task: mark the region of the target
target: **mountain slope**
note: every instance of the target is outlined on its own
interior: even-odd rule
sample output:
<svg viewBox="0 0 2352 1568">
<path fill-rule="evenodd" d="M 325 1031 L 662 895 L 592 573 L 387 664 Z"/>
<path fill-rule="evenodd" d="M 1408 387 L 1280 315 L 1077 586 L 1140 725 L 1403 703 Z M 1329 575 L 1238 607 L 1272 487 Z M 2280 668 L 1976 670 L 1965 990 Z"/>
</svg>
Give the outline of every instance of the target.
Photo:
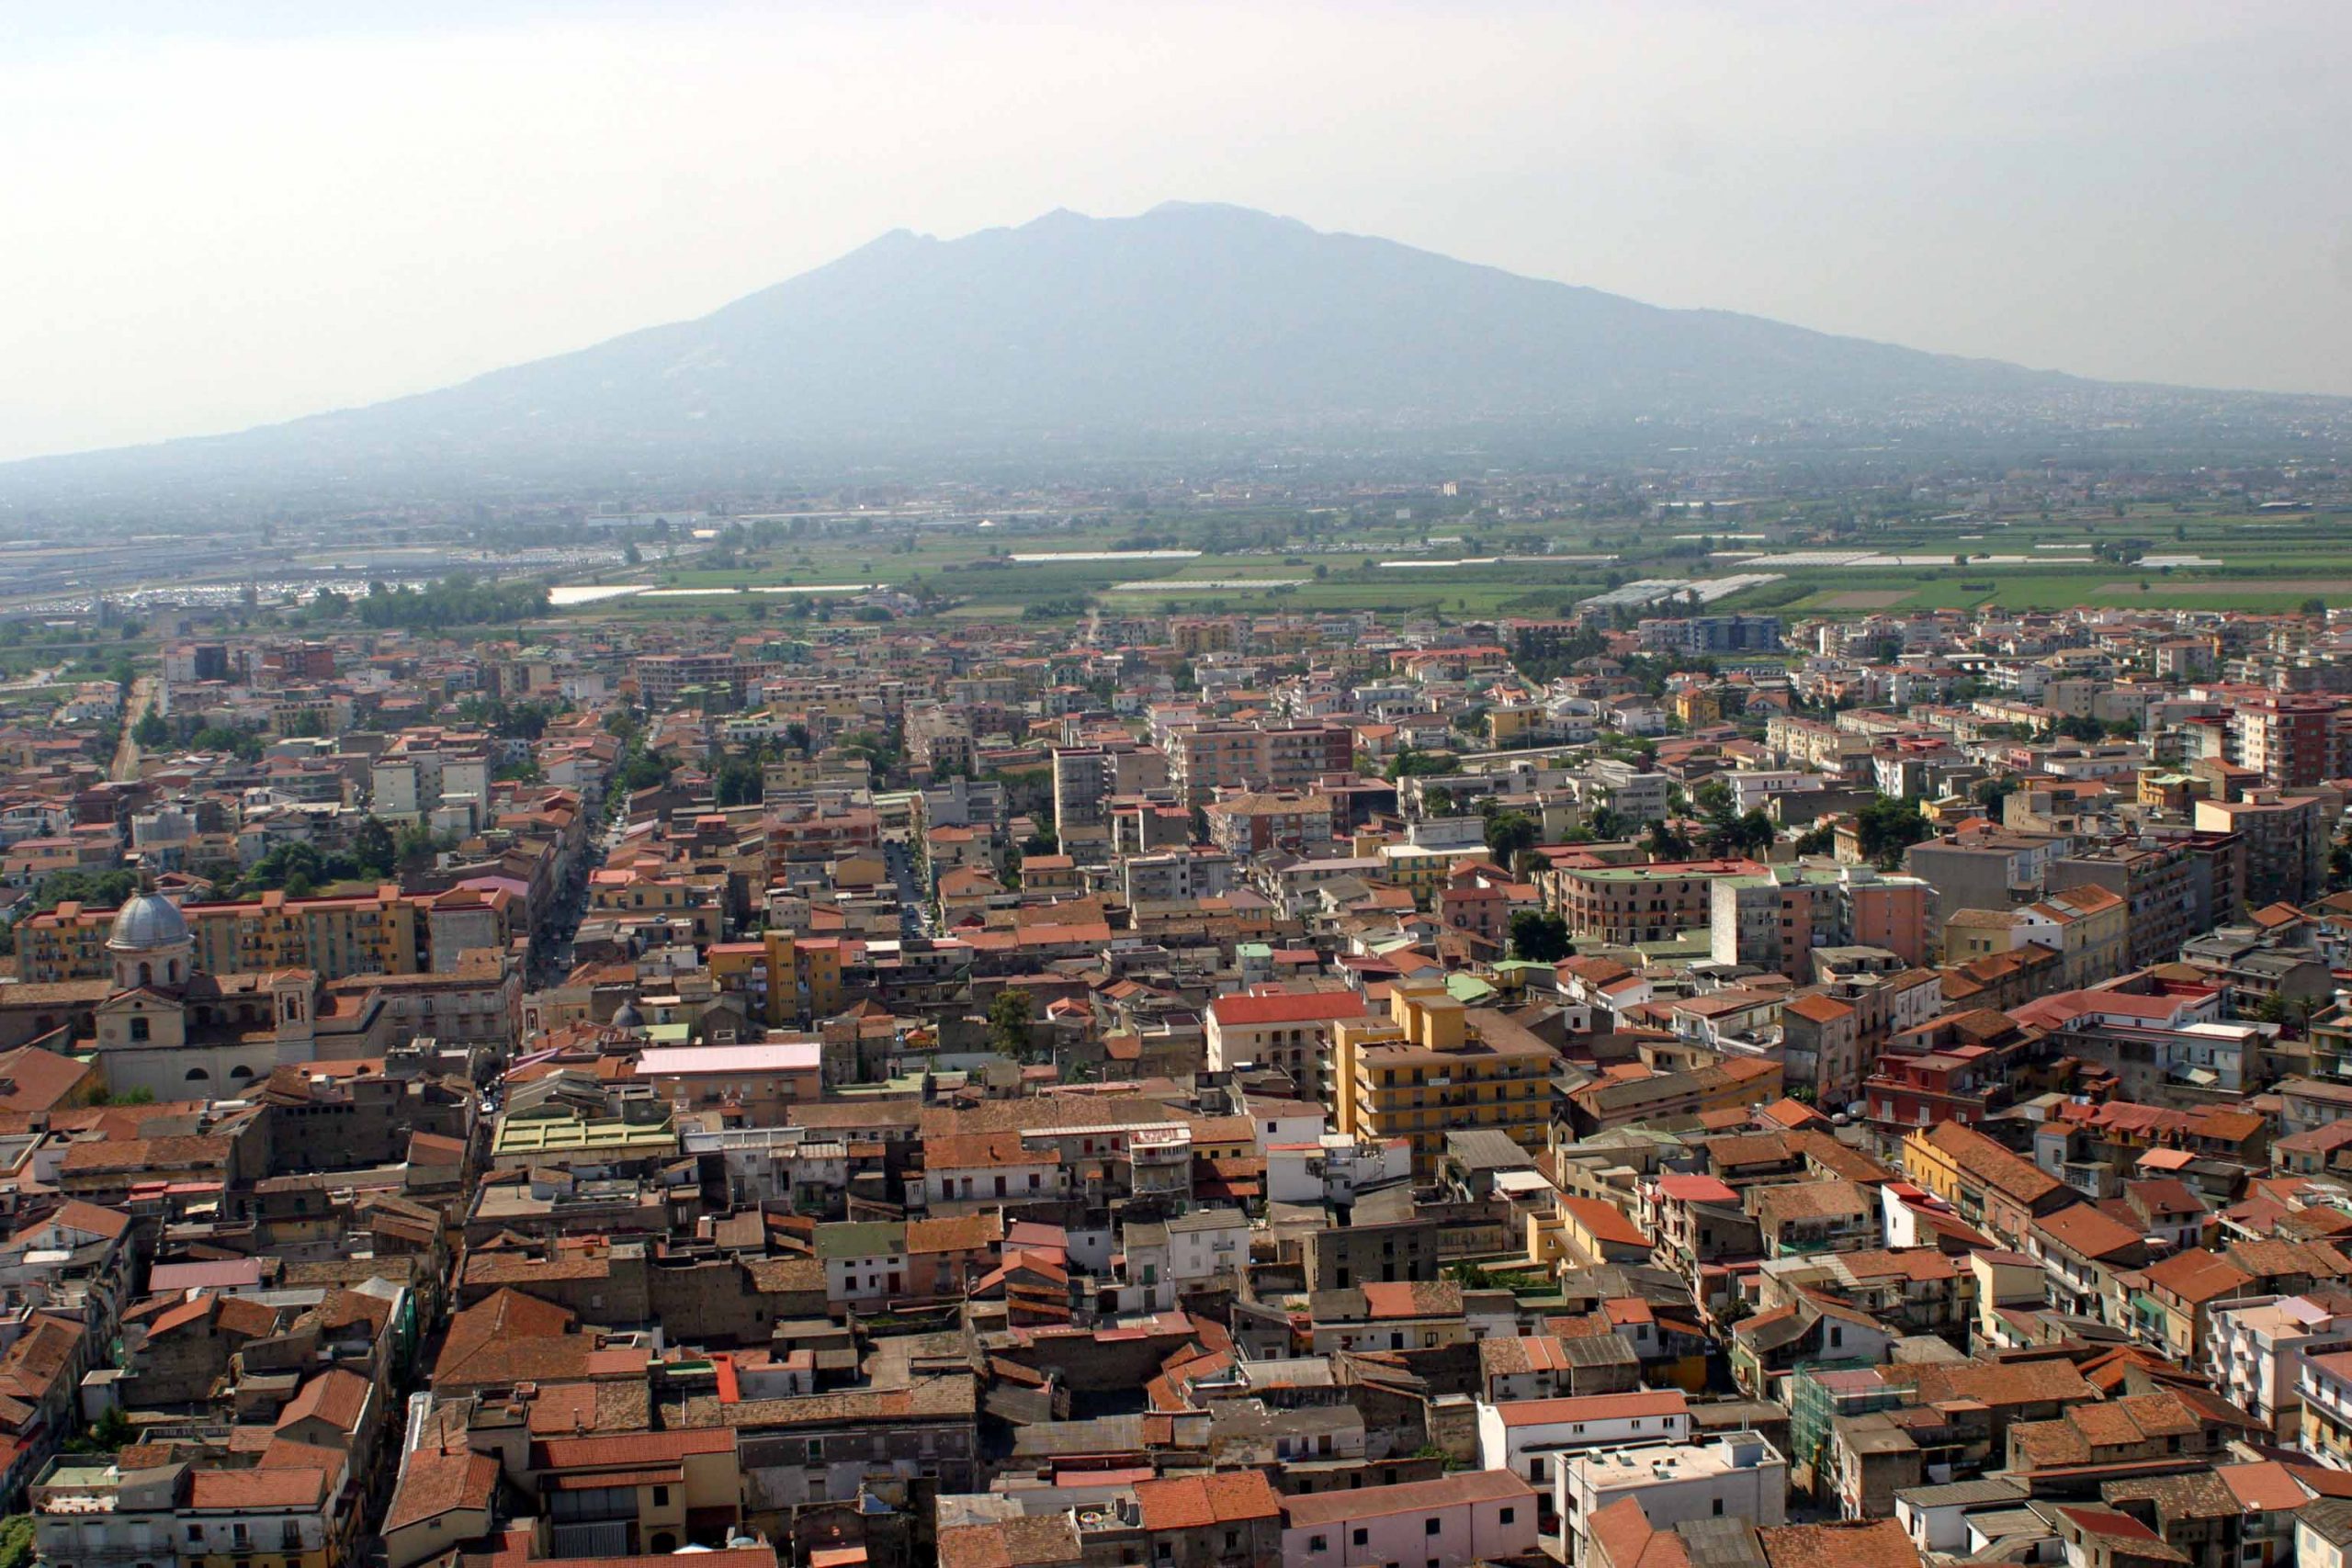
<svg viewBox="0 0 2352 1568">
<path fill-rule="evenodd" d="M 1878 418 L 1908 402 L 1931 414 L 1956 400 L 2069 398 L 2097 383 L 1834 336 L 1729 312 L 1671 310 L 1230 207 L 1170 205 L 1131 220 L 1095 220 L 1064 212 L 948 242 L 896 231 L 836 261 L 694 321 L 661 326 L 426 394 L 227 436 L 0 468 L 0 491 L 41 473 L 238 480 L 408 479 L 435 473 L 556 477 L 627 468 L 718 473 L 776 453 L 931 451 L 1033 443 L 1063 452 L 1213 438 L 1438 440 L 1472 431 L 1557 434 L 1652 418 L 1680 422 Z"/>
</svg>

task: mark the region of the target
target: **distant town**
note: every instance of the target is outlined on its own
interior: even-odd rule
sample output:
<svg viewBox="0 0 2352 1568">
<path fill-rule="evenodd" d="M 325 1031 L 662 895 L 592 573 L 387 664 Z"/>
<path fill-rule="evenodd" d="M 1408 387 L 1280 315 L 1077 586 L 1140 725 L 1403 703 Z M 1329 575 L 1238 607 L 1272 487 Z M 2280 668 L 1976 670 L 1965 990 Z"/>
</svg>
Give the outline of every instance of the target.
<svg viewBox="0 0 2352 1568">
<path fill-rule="evenodd" d="M 1349 474 L 1334 461 L 1000 483 L 897 481 L 147 515 L 19 514 L 0 570 L 0 1564 L 80 1568 L 639 1568 L 684 1553 L 722 1568 L 2331 1568 L 2352 1539 L 2352 470 L 2316 461 L 1909 460 Z"/>
</svg>

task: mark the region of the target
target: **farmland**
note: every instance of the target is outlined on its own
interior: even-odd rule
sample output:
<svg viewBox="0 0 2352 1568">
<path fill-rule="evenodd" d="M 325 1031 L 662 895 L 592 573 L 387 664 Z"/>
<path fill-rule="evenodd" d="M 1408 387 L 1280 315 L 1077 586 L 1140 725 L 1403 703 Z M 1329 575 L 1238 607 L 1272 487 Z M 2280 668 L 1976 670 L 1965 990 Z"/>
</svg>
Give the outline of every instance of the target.
<svg viewBox="0 0 2352 1568">
<path fill-rule="evenodd" d="M 957 619 L 1073 614 L 1081 605 L 1145 614 L 1355 609 L 1551 616 L 1625 581 L 1767 574 L 1781 578 L 1724 598 L 1720 607 L 1838 615 L 1987 605 L 2023 611 L 2080 605 L 2292 611 L 2314 596 L 2352 598 L 2352 518 L 2322 513 L 2090 512 L 2072 515 L 1897 520 L 1824 533 L 1801 523 L 1762 530 L 1744 522 L 1724 529 L 1570 519 L 1500 522 L 1477 516 L 1402 519 L 1226 512 L 945 526 L 886 518 L 760 543 L 686 543 L 574 581 L 650 591 L 594 601 L 597 614 L 663 618 L 761 617 L 880 583 L 927 597 Z"/>
</svg>

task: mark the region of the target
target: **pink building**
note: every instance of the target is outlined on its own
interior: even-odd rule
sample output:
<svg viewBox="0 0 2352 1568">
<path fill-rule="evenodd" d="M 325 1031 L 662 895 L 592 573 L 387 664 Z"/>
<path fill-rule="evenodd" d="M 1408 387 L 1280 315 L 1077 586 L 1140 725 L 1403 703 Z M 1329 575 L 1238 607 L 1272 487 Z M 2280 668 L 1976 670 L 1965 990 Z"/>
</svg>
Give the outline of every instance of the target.
<svg viewBox="0 0 2352 1568">
<path fill-rule="evenodd" d="M 1283 1568 L 1347 1568 L 1405 1562 L 1458 1568 L 1485 1560 L 1518 1557 L 1538 1551 L 1538 1495 L 1525 1482 L 1505 1471 L 1460 1472 L 1441 1479 L 1283 1498 Z"/>
</svg>

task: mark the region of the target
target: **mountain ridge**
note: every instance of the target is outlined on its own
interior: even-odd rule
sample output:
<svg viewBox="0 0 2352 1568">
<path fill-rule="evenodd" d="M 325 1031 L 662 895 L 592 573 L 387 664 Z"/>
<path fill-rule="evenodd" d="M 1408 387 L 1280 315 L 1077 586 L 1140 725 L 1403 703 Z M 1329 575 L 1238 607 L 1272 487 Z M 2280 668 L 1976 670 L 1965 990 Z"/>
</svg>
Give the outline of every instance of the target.
<svg viewBox="0 0 2352 1568">
<path fill-rule="evenodd" d="M 1133 217 L 1100 219 L 1059 209 L 1024 222 L 944 240 L 898 228 L 820 265 L 685 321 L 654 324 L 573 351 L 492 370 L 448 387 L 237 433 L 0 465 L 0 491 L 44 479 L 386 483 L 439 474 L 521 479 L 639 468 L 720 472 L 788 454 L 967 449 L 1069 452 L 1185 442 L 1429 444 L 1484 432 L 1554 441 L 1647 424 L 1719 431 L 1899 423 L 1926 428 L 1957 410 L 2032 407 L 2044 423 L 2094 426 L 2110 402 L 2223 396 L 2120 386 L 1986 359 L 1930 353 L 1718 310 L 1675 310 L 1222 203 L 1166 202 Z"/>
</svg>

